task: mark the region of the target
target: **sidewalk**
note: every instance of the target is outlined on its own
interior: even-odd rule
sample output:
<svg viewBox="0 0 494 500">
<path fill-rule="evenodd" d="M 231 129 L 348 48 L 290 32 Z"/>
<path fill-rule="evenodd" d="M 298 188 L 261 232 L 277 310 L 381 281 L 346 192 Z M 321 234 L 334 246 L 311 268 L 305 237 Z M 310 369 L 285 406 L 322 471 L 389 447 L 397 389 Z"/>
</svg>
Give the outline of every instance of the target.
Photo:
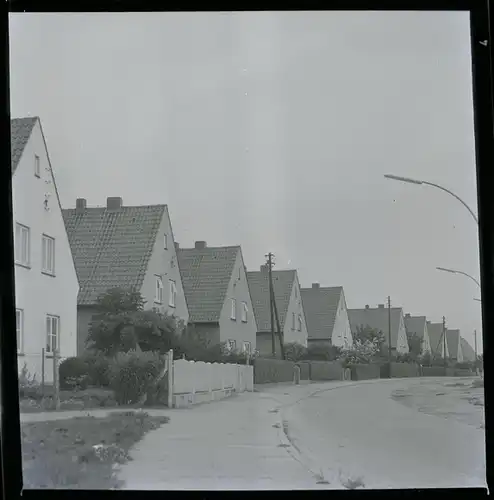
<svg viewBox="0 0 494 500">
<path fill-rule="evenodd" d="M 299 462 L 283 431 L 279 406 L 288 404 L 308 395 L 319 387 L 327 387 L 327 384 L 305 384 L 301 386 L 274 384 L 270 387 L 256 388 L 261 392 L 245 393 L 217 402 L 200 405 L 189 409 L 174 410 L 169 413 L 171 420 L 167 425 L 146 435 L 131 452 L 133 460 L 122 466 L 117 476 L 126 483 L 124 489 L 312 489 L 328 489 L 328 484 L 317 484 L 317 477 Z"/>
</svg>

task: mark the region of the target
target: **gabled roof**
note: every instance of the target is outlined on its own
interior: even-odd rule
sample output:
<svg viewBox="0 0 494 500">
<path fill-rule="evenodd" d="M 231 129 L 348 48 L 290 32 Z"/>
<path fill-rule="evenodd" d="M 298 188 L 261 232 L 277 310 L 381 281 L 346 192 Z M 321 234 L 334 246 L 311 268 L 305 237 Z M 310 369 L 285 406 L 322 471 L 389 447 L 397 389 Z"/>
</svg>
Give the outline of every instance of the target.
<svg viewBox="0 0 494 500">
<path fill-rule="evenodd" d="M 152 205 L 148 206 L 125 206 L 113 209 L 101 208 L 67 209 L 62 211 L 69 241 L 73 255 L 80 286 L 78 305 L 88 305 L 95 304 L 99 296 L 111 288 L 133 288 L 140 291 L 157 236 L 158 231 L 164 215 L 167 211 L 166 205 Z"/>
<path fill-rule="evenodd" d="M 11 120 L 11 163 L 12 173 L 14 173 L 16 169 L 34 126 L 38 119 L 38 117 L 27 117 L 23 118 L 16 118 Z"/>
<path fill-rule="evenodd" d="M 448 349 L 449 356 L 455 359 L 458 357 L 458 350 L 460 346 L 460 330 L 456 329 L 452 330 L 448 329 L 446 334 Z"/>
<path fill-rule="evenodd" d="M 340 285 L 336 287 L 322 287 L 302 288 L 301 292 L 307 327 L 308 335 L 308 339 L 327 339 L 332 340 L 332 338 L 337 311 L 343 289 Z"/>
<path fill-rule="evenodd" d="M 356 333 L 358 328 L 363 327 L 363 328 L 368 327 L 382 332 L 386 345 L 388 345 L 389 333 L 389 312 L 387 307 L 370 308 L 366 308 L 360 309 L 348 309 L 348 313 L 352 334 Z M 403 311 L 401 307 L 393 307 L 390 312 L 391 318 L 391 347 L 396 349 L 400 323 L 400 319 L 403 315 Z"/>
<path fill-rule="evenodd" d="M 443 339 L 443 323 L 428 323 L 427 325 L 430 342 L 431 352 L 434 355 L 441 355 L 442 351 Z"/>
<path fill-rule="evenodd" d="M 266 269 L 261 271 L 251 271 L 247 273 L 247 278 L 253 307 L 257 325 L 258 332 L 266 332 L 270 331 L 271 325 L 269 287 L 269 275 Z M 275 298 L 281 329 L 283 329 L 289 304 L 293 286 L 296 278 L 296 270 L 272 270 L 273 287 Z"/>
<path fill-rule="evenodd" d="M 404 320 L 406 330 L 408 335 L 413 333 L 423 339 L 426 327 L 426 316 L 409 316 L 405 315 Z"/>
<path fill-rule="evenodd" d="M 225 247 L 209 247 L 198 249 L 179 248 L 177 252 L 180 271 L 191 322 L 202 323 L 217 322 L 220 318 L 220 314 L 224 303 L 238 253 L 241 251 L 240 246 L 227 246 Z"/>
<path fill-rule="evenodd" d="M 469 361 L 475 361 L 475 352 L 474 350 L 468 342 L 462 337 L 460 337 L 460 343 L 464 360 Z"/>
</svg>

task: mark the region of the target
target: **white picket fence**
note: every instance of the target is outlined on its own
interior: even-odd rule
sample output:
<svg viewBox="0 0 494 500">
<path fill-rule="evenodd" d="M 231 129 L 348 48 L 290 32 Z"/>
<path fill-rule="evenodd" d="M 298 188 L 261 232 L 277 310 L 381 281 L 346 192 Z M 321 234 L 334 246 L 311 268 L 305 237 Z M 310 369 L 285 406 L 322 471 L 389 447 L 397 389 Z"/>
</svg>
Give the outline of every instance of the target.
<svg viewBox="0 0 494 500">
<path fill-rule="evenodd" d="M 254 381 L 253 366 L 223 363 L 216 363 L 196 362 L 183 359 L 174 361 L 171 376 L 172 381 L 173 407 L 189 406 L 196 403 L 216 400 L 246 391 L 254 391 Z"/>
</svg>

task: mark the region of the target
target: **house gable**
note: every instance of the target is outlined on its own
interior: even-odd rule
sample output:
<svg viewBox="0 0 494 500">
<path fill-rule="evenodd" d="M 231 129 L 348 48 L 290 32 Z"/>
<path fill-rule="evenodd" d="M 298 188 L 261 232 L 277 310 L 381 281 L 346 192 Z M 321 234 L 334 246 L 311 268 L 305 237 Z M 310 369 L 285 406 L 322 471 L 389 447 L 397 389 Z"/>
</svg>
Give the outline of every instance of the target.
<svg viewBox="0 0 494 500">
<path fill-rule="evenodd" d="M 220 342 L 235 341 L 235 348 L 242 350 L 244 343 L 249 343 L 252 353 L 256 348 L 257 323 L 253 308 L 251 296 L 241 248 L 239 247 L 230 247 L 235 249 L 235 254 L 223 300 L 219 317 L 220 337 Z M 245 322 L 243 315 L 244 306 L 246 309 Z M 235 319 L 232 318 L 233 307 L 235 314 Z M 235 302 L 232 305 L 232 298 Z"/>
<path fill-rule="evenodd" d="M 141 289 L 141 293 L 146 301 L 146 307 L 150 308 L 154 308 L 162 312 L 175 317 L 187 323 L 189 319 L 189 315 L 178 262 L 177 249 L 174 240 L 171 221 L 169 216 L 168 207 L 165 206 L 161 222 L 155 236 L 155 241 L 153 249 L 149 259 L 146 272 Z M 161 302 L 157 301 L 158 297 L 156 292 L 158 279 L 162 286 L 162 298 Z"/>
<path fill-rule="evenodd" d="M 294 271 L 293 276 L 293 280 L 290 293 L 283 333 L 284 331 L 284 343 L 297 343 L 306 347 L 307 343 L 308 335 L 306 319 L 302 299 L 300 285 L 298 279 L 297 271 Z"/>
<path fill-rule="evenodd" d="M 332 344 L 339 347 L 348 347 L 352 345 L 353 341 L 350 325 L 343 288 L 342 288 L 337 308 L 333 330 L 332 340 Z"/>
<path fill-rule="evenodd" d="M 76 301 L 79 288 L 75 267 L 65 228 L 54 174 L 40 120 L 36 118 L 24 118 L 11 120 L 12 188 L 12 202 L 14 222 L 14 245 L 19 245 L 16 224 L 20 224 L 27 228 L 29 236 L 29 263 L 17 262 L 14 268 L 16 287 L 16 307 L 22 311 L 23 317 L 21 356 L 19 358 L 20 367 L 26 362 L 31 373 L 36 373 L 39 380 L 41 367 L 41 350 L 46 347 L 46 321 L 47 315 L 58 318 L 59 332 L 59 350 L 62 357 L 76 355 L 76 340 L 77 318 Z M 50 238 L 54 249 L 52 263 L 54 270 L 48 270 L 46 262 L 43 263 L 44 249 Z M 46 380 L 51 379 L 50 373 L 46 372 Z"/>
</svg>

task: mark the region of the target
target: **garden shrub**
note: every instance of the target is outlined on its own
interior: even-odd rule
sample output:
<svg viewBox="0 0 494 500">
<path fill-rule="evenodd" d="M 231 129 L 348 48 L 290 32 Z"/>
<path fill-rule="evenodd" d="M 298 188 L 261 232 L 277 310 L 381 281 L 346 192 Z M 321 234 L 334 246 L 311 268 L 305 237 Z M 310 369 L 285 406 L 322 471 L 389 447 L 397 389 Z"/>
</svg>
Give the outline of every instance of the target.
<svg viewBox="0 0 494 500">
<path fill-rule="evenodd" d="M 27 368 L 27 364 L 25 362 L 23 366 L 19 375 L 19 395 L 21 399 L 30 399 L 41 400 L 43 396 L 42 394 L 40 385 L 36 379 L 36 375 L 31 375 Z"/>
<path fill-rule="evenodd" d="M 109 377 L 110 363 L 110 359 L 102 354 L 101 352 L 89 350 L 83 354 L 82 358 L 86 365 L 88 370 L 89 381 L 89 385 L 100 387 L 109 387 L 110 383 Z"/>
<path fill-rule="evenodd" d="M 157 353 L 151 352 L 144 352 L 130 351 L 126 353 L 119 353 L 114 357 L 110 366 L 110 384 L 115 393 L 115 397 L 118 404 L 130 404 L 137 403 L 142 396 L 153 386 L 155 379 L 164 365 L 165 359 Z"/>
<path fill-rule="evenodd" d="M 84 360 L 80 357 L 69 357 L 62 361 L 59 366 L 59 380 L 61 389 L 74 389 L 83 390 L 89 385 L 89 372 L 88 367 Z"/>
</svg>

